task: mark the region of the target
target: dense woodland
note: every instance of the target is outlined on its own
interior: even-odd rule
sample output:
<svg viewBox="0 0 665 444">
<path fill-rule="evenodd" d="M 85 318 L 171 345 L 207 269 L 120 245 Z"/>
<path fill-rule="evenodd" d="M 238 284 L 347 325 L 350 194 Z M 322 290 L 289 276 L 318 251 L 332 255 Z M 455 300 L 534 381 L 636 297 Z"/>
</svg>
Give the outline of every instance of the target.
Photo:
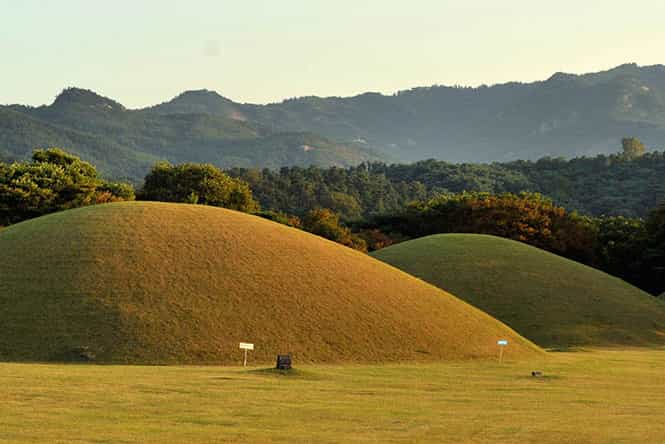
<svg viewBox="0 0 665 444">
<path fill-rule="evenodd" d="M 623 152 L 618 154 L 568 160 L 547 158 L 536 161 L 484 164 L 454 164 L 441 161 L 430 160 L 407 164 L 366 163 L 356 167 L 342 168 L 307 168 L 293 167 L 276 170 L 232 169 L 227 171 L 230 175 L 247 181 L 263 207 L 298 215 L 317 207 L 329 208 L 339 213 L 348 221 L 398 211 L 411 201 L 425 199 L 442 193 L 485 192 L 496 194 L 507 193 L 533 192 L 547 195 L 558 205 L 585 215 L 604 216 L 645 217 L 649 211 L 665 200 L 665 152 L 650 152 L 637 156 Z"/>
<path fill-rule="evenodd" d="M 631 139 L 625 139 L 623 154 L 565 161 L 559 159 L 484 165 L 455 165 L 432 160 L 409 165 L 391 165 L 368 163 L 353 168 L 283 168 L 279 171 L 238 169 L 225 172 L 210 164 L 172 164 L 161 162 L 155 165 L 136 194 L 132 185 L 105 181 L 100 178 L 95 167 L 59 149 L 36 150 L 29 162 L 0 163 L 0 225 L 7 225 L 60 210 L 108 202 L 137 199 L 214 205 L 252 213 L 317 234 L 361 251 L 376 250 L 394 243 L 431 234 L 453 232 L 492 234 L 524 242 L 603 270 L 628 281 L 656 295 L 665 290 L 665 154 L 632 150 Z"/>
</svg>

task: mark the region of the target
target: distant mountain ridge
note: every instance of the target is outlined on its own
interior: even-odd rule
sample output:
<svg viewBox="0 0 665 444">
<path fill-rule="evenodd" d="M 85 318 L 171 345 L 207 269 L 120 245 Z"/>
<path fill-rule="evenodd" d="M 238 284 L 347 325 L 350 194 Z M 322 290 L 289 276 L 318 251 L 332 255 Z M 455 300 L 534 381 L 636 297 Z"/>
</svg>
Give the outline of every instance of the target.
<svg viewBox="0 0 665 444">
<path fill-rule="evenodd" d="M 415 88 L 390 95 L 366 93 L 352 97 L 302 97 L 266 105 L 237 103 L 211 90 L 186 91 L 169 101 L 142 109 L 133 110 L 91 91 L 74 88 L 65 89 L 51 105 L 33 108 L 19 105 L 0 106 L 0 158 L 24 158 L 37 146 L 59 145 L 98 164 L 103 172 L 116 177 L 140 178 L 151 164 L 158 160 L 208 162 L 224 167 L 348 166 L 367 161 L 396 161 L 407 162 L 430 158 L 456 162 L 484 162 L 551 157 L 576 157 L 617 152 L 622 137 L 633 136 L 642 139 L 652 150 L 665 148 L 665 65 L 643 66 L 626 64 L 606 71 L 581 75 L 557 73 L 546 80 L 530 83 L 514 82 L 477 88 L 438 86 Z"/>
<path fill-rule="evenodd" d="M 535 159 L 546 156 L 576 157 L 614 152 L 623 136 L 637 136 L 656 148 L 665 146 L 665 65 L 641 67 L 635 64 L 625 64 L 607 71 L 581 75 L 557 73 L 546 80 L 530 83 L 509 83 L 475 88 L 438 86 L 416 88 L 389 95 L 366 93 L 352 97 L 304 97 L 266 105 L 239 104 L 211 91 L 188 91 L 169 102 L 148 109 L 154 113 L 183 112 L 191 109 L 257 123 L 276 131 L 309 131 L 340 141 L 353 142 L 370 147 L 397 160 L 410 161 L 432 158 L 456 162 L 478 162 Z"/>
<path fill-rule="evenodd" d="M 261 167 L 276 168 L 284 166 L 351 166 L 367 161 L 383 160 L 382 157 L 365 148 L 336 142 L 306 131 L 273 131 L 258 124 L 205 111 L 200 106 L 181 112 L 153 112 L 149 110 L 129 110 L 119 103 L 88 90 L 68 87 L 49 106 L 29 107 L 18 105 L 0 106 L 0 158 L 19 159 L 28 157 L 34 148 L 58 146 L 81 156 L 97 165 L 103 173 L 109 176 L 137 181 L 143 178 L 151 165 L 160 160 L 175 162 L 207 162 L 223 167 Z"/>
<path fill-rule="evenodd" d="M 201 90 L 195 90 L 185 91 L 170 101 L 146 109 L 162 114 L 175 114 L 173 113 L 186 114 L 192 113 L 199 114 L 206 114 L 223 115 L 229 117 L 233 117 L 239 110 L 239 104 L 236 103 L 214 91 L 203 89 Z M 242 117 L 237 120 L 245 120 Z"/>
</svg>

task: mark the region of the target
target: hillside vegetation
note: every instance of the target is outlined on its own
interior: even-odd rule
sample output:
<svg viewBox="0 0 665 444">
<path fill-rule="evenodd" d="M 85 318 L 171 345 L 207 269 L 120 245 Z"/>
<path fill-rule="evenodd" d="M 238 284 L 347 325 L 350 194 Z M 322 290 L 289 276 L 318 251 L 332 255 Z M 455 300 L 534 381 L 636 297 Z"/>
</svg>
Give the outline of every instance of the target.
<svg viewBox="0 0 665 444">
<path fill-rule="evenodd" d="M 521 334 L 544 347 L 598 346 L 617 345 L 665 345 L 665 303 L 617 278 L 586 266 L 518 242 L 491 236 L 462 234 L 446 234 L 429 236 L 395 245 L 375 252 L 373 256 L 452 293 L 509 325 Z"/>
<path fill-rule="evenodd" d="M 440 193 L 485 192 L 496 194 L 506 193 L 535 192 L 549 196 L 557 205 L 588 215 L 598 216 L 605 215 L 632 217 L 644 217 L 651 210 L 665 201 L 665 152 L 650 152 L 640 157 L 630 158 L 623 154 L 601 155 L 593 158 L 559 159 L 541 159 L 535 162 L 522 161 L 487 164 L 454 164 L 442 161 L 430 160 L 407 164 L 370 163 L 344 169 L 336 168 L 283 168 L 278 171 L 247 169 L 230 169 L 230 174 L 248 181 L 263 207 L 295 214 L 301 214 L 318 205 L 332 209 L 351 219 L 399 211 L 410 201 L 426 199 Z"/>
<path fill-rule="evenodd" d="M 150 110 L 155 113 L 203 111 L 216 115 L 235 116 L 272 128 L 289 131 L 310 131 L 336 140 L 357 142 L 376 149 L 400 161 L 413 161 L 430 158 L 459 162 L 509 161 L 519 159 L 536 159 L 546 156 L 580 157 L 613 152 L 615 146 L 625 135 L 633 135 L 642 139 L 650 146 L 661 148 L 665 137 L 665 65 L 639 66 L 635 64 L 625 64 L 606 71 L 581 75 L 556 73 L 546 80 L 529 83 L 514 82 L 477 88 L 439 85 L 409 89 L 390 95 L 369 92 L 352 97 L 301 97 L 267 105 L 239 104 L 212 92 L 191 91 Z"/>
<path fill-rule="evenodd" d="M 0 359 L 14 361 L 92 359 L 101 362 L 152 363 L 237 363 L 240 355 L 237 344 L 242 341 L 257 344 L 250 358 L 255 362 L 271 362 L 277 353 L 291 352 L 298 362 L 437 360 L 495 357 L 497 338 L 510 340 L 510 358 L 537 357 L 542 351 L 500 322 L 443 291 L 358 252 L 292 228 L 246 214 L 212 207 L 179 204 L 127 202 L 94 206 L 61 212 L 20 223 L 0 231 L 0 323 L 4 328 L 0 340 Z"/>
</svg>

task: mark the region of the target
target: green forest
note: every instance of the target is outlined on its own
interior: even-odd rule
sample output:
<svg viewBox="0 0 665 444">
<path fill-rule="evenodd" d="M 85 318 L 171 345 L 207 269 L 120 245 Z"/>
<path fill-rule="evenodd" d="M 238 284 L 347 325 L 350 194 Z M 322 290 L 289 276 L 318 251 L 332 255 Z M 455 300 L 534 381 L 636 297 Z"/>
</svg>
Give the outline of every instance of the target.
<svg viewBox="0 0 665 444">
<path fill-rule="evenodd" d="M 665 152 L 650 152 L 637 156 L 622 152 L 617 154 L 578 158 L 572 160 L 545 158 L 535 161 L 519 161 L 507 163 L 475 164 L 453 164 L 442 161 L 430 160 L 407 164 L 365 163 L 355 167 L 343 168 L 290 167 L 277 170 L 231 169 L 227 171 L 230 175 L 247 181 L 263 207 L 295 214 L 303 214 L 312 208 L 325 207 L 340 213 L 345 220 L 353 220 L 396 211 L 411 201 L 429 198 L 442 193 L 485 192 L 493 194 L 531 192 L 546 195 L 558 205 L 585 215 L 608 216 L 644 217 L 665 198 Z"/>
</svg>

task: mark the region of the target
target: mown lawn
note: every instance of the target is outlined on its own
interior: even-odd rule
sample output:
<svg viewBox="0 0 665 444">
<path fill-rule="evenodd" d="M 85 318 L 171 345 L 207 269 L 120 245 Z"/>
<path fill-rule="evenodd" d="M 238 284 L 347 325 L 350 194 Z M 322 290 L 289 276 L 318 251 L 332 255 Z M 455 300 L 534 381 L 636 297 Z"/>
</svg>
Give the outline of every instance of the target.
<svg viewBox="0 0 665 444">
<path fill-rule="evenodd" d="M 223 367 L 172 367 L 0 364 L 0 442 L 89 442 L 100 443 L 179 442 L 425 442 L 578 443 L 589 442 L 616 443 L 665 443 L 665 349 L 554 353 L 540 362 L 514 363 L 479 362 L 366 366 L 303 366 L 290 376 L 281 376 L 269 371 Z M 544 378 L 530 377 L 531 369 L 544 371 Z"/>
</svg>

